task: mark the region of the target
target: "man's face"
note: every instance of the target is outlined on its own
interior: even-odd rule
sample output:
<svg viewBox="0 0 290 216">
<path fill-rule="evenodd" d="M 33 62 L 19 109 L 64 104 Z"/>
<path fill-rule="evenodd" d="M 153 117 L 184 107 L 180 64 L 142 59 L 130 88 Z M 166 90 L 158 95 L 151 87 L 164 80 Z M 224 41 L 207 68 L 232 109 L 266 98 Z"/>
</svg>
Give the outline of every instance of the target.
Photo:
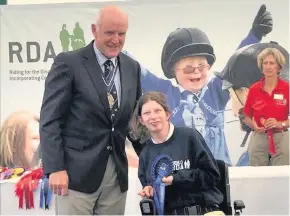
<svg viewBox="0 0 290 216">
<path fill-rule="evenodd" d="M 111 16 L 107 15 L 102 17 L 100 17 L 98 24 L 93 24 L 92 27 L 92 31 L 95 38 L 95 42 L 98 49 L 108 58 L 112 58 L 118 56 L 118 55 L 121 51 L 124 45 L 125 41 L 126 34 L 128 26 L 128 22 L 126 18 L 117 14 L 112 14 Z"/>
<path fill-rule="evenodd" d="M 201 90 L 207 82 L 208 78 L 208 72 L 210 67 L 208 63 L 206 58 L 201 56 L 193 56 L 195 57 L 190 57 L 184 58 L 178 61 L 175 65 L 175 73 L 176 79 L 179 85 L 183 88 L 192 92 L 196 92 Z"/>
<path fill-rule="evenodd" d="M 242 88 L 238 89 L 231 91 L 230 92 L 231 99 L 232 109 L 233 114 L 237 117 L 239 116 L 239 111 L 244 105 L 246 101 L 248 93 L 248 88 Z"/>
</svg>

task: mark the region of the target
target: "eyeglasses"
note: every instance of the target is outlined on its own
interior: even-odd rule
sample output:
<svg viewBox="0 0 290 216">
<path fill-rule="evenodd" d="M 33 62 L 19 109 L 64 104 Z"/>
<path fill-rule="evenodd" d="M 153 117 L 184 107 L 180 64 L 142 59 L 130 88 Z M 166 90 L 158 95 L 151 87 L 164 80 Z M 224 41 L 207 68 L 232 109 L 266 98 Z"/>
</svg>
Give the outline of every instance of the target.
<svg viewBox="0 0 290 216">
<path fill-rule="evenodd" d="M 178 68 L 175 70 L 181 70 L 186 74 L 188 74 L 195 73 L 197 69 L 199 72 L 203 72 L 210 67 L 207 67 L 210 65 L 200 65 L 196 67 L 191 66 L 187 66 L 184 68 Z"/>
</svg>

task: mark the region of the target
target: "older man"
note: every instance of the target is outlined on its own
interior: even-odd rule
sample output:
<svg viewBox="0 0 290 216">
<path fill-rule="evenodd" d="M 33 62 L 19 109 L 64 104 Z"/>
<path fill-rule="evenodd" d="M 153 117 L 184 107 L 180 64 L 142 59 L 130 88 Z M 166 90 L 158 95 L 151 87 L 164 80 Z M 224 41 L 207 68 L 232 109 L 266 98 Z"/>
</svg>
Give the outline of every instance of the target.
<svg viewBox="0 0 290 216">
<path fill-rule="evenodd" d="M 121 53 L 125 40 L 128 27 L 128 19 L 126 15 L 120 8 L 113 6 L 106 6 L 99 12 L 97 22 L 91 26 L 95 40 L 86 47 L 72 52 L 61 53 L 56 57 L 46 80 L 40 119 L 40 131 L 41 147 L 44 169 L 44 173 L 49 175 L 50 188 L 58 195 L 58 214 L 70 215 L 75 214 L 81 215 L 104 214 L 124 214 L 126 195 L 128 188 L 128 165 L 125 150 L 125 141 L 128 131 L 128 123 L 137 101 L 141 94 L 140 77 L 140 66 L 136 61 Z M 139 143 L 132 144 L 138 154 L 140 150 Z"/>
</svg>

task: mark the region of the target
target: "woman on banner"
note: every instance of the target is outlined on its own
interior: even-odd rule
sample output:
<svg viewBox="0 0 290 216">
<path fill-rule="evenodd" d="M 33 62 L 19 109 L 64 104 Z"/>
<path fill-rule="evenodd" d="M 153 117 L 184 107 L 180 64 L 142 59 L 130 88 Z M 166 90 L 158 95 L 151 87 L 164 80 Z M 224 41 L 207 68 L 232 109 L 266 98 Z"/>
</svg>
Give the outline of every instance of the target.
<svg viewBox="0 0 290 216">
<path fill-rule="evenodd" d="M 1 129 L 0 157 L 0 166 L 5 167 L 11 168 L 18 167 L 22 167 L 26 169 L 32 169 L 40 166 L 39 145 L 39 117 L 35 114 L 28 111 L 19 111 L 11 114 L 4 122 Z"/>
<path fill-rule="evenodd" d="M 264 76 L 261 80 L 255 83 L 250 87 L 244 109 L 245 123 L 255 131 L 251 136 L 249 144 L 249 156 L 250 166 L 265 166 L 272 165 L 276 166 L 285 165 L 289 165 L 289 134 L 288 130 L 289 124 L 289 82 L 283 80 L 279 78 L 279 74 L 286 62 L 285 58 L 279 50 L 275 48 L 266 48 L 258 55 L 258 67 L 261 69 Z"/>
<path fill-rule="evenodd" d="M 161 180 L 169 186 L 166 186 L 164 208 L 165 214 L 190 214 L 205 213 L 219 210 L 218 205 L 223 201 L 223 196 L 216 186 L 220 179 L 218 168 L 212 154 L 206 144 L 204 139 L 197 130 L 193 130 L 186 127 L 176 127 L 169 122 L 170 114 L 169 107 L 163 94 L 158 92 L 146 92 L 140 99 L 134 112 L 131 123 L 132 133 L 132 137 L 146 141 L 146 145 L 140 154 L 138 175 L 143 188 L 139 193 L 142 197 L 153 197 L 153 191 L 151 173 L 151 169 L 154 159 L 161 154 L 166 154 L 173 159 L 173 174 Z"/>
</svg>

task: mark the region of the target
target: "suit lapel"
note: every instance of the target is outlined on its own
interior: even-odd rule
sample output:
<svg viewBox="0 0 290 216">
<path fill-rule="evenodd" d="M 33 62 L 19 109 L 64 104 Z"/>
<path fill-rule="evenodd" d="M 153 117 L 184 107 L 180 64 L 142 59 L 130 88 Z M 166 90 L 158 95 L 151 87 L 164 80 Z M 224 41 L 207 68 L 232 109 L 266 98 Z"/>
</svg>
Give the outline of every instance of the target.
<svg viewBox="0 0 290 216">
<path fill-rule="evenodd" d="M 102 70 L 100 66 L 97 61 L 94 51 L 93 46 L 93 42 L 85 48 L 84 53 L 84 64 L 90 77 L 93 84 L 99 96 L 100 100 L 103 105 L 109 119 L 111 119 L 110 116 L 110 110 L 108 101 L 107 96 L 107 88 L 102 78 Z"/>
<path fill-rule="evenodd" d="M 126 61 L 122 56 L 122 54 L 120 53 L 118 58 L 119 64 L 120 77 L 121 89 L 121 99 L 120 106 L 115 119 L 116 123 L 118 121 L 125 107 L 126 101 L 128 98 L 129 97 L 128 92 L 129 91 L 131 86 L 130 84 L 129 75 L 125 73 L 127 73 L 129 71 L 128 66 L 125 61 Z"/>
</svg>

